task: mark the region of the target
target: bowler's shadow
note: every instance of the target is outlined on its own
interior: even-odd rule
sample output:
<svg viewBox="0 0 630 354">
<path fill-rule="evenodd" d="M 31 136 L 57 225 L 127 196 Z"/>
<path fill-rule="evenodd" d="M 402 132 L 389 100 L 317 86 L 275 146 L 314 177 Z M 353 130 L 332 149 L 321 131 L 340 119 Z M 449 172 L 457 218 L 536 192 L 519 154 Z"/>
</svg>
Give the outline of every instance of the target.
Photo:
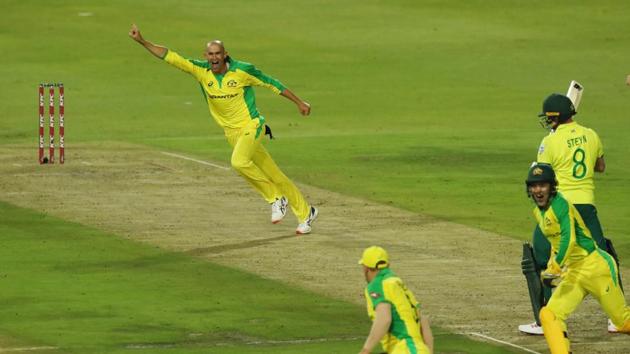
<svg viewBox="0 0 630 354">
<path fill-rule="evenodd" d="M 251 248 L 260 246 L 268 244 L 273 242 L 297 237 L 294 235 L 285 235 L 281 236 L 263 239 L 252 240 L 239 243 L 222 245 L 208 247 L 198 248 L 193 249 L 186 252 L 185 253 L 189 255 L 196 256 L 200 256 L 212 254 L 217 254 L 228 251 L 235 250 Z"/>
</svg>

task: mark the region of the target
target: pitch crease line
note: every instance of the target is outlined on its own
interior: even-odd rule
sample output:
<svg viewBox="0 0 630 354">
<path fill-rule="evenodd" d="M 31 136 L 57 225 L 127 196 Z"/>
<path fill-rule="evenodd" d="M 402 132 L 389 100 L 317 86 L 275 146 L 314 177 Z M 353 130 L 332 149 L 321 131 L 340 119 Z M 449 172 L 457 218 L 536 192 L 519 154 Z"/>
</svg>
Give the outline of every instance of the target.
<svg viewBox="0 0 630 354">
<path fill-rule="evenodd" d="M 471 332 L 470 335 L 472 335 L 477 336 L 482 338 L 500 343 L 506 345 L 523 350 L 524 351 L 535 354 L 542 354 L 540 353 L 521 346 L 515 344 L 490 337 L 479 333 Z"/>
<path fill-rule="evenodd" d="M 196 159 L 181 155 L 162 151 L 161 153 L 169 156 L 191 161 L 199 163 L 205 165 L 225 170 L 229 170 L 230 168 L 215 164 L 205 161 Z"/>
</svg>

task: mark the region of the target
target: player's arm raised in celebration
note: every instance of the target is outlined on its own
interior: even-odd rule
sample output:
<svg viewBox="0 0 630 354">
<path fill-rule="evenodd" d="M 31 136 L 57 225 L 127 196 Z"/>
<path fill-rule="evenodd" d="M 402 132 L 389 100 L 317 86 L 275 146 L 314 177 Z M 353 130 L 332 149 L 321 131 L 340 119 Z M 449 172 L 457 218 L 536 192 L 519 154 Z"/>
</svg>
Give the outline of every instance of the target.
<svg viewBox="0 0 630 354">
<path fill-rule="evenodd" d="M 309 115 L 311 110 L 310 104 L 301 99 L 285 86 L 276 79 L 266 74 L 251 64 L 245 64 L 243 68 L 250 76 L 250 84 L 258 86 L 266 87 L 270 89 L 295 103 L 300 113 L 305 116 Z"/>
<path fill-rule="evenodd" d="M 369 335 L 364 344 L 362 349 L 359 354 L 370 354 L 373 348 L 374 348 L 387 332 L 391 324 L 392 319 L 391 316 L 391 304 L 385 302 L 381 302 L 376 306 L 375 311 L 375 318 L 372 325 Z"/>
<path fill-rule="evenodd" d="M 143 46 L 151 53 L 158 58 L 163 59 L 166 55 L 168 51 L 168 48 L 158 45 L 156 45 L 151 42 L 144 39 L 139 30 L 136 24 L 132 24 L 129 34 L 131 38 Z"/>
<path fill-rule="evenodd" d="M 194 76 L 199 81 L 205 71 L 204 67 L 195 64 L 196 61 L 187 59 L 166 47 L 154 44 L 151 42 L 144 39 L 137 26 L 133 24 L 129 32 L 129 36 L 148 50 L 153 55 L 163 60 L 169 64 L 181 70 Z"/>
</svg>

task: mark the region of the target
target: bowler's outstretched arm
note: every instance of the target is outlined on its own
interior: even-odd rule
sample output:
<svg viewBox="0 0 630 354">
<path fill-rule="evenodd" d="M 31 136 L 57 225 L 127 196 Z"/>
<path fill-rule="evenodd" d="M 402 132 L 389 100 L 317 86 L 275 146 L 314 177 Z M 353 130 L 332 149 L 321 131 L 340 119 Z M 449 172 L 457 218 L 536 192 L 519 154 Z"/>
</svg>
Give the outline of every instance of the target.
<svg viewBox="0 0 630 354">
<path fill-rule="evenodd" d="M 285 97 L 294 102 L 297 106 L 301 114 L 305 116 L 309 115 L 311 110 L 310 104 L 302 100 L 298 97 L 291 91 L 290 90 L 285 88 L 281 93 L 281 95 Z"/>
<path fill-rule="evenodd" d="M 144 39 L 141 34 L 136 24 L 132 24 L 129 34 L 130 37 L 142 45 L 150 52 L 155 56 L 161 59 L 165 57 L 168 51 L 168 48 L 162 46 L 156 45 Z"/>
</svg>

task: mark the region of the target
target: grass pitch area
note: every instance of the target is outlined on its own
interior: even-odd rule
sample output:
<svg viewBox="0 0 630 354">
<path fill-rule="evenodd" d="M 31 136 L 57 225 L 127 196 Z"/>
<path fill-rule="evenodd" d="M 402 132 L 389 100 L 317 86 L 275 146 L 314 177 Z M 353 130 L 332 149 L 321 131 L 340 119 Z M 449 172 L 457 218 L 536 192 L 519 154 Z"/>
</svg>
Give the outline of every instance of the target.
<svg viewBox="0 0 630 354">
<path fill-rule="evenodd" d="M 629 166 L 625 162 L 629 147 L 624 128 L 630 92 L 623 82 L 630 69 L 626 30 L 630 17 L 625 1 L 576 2 L 572 1 L 355 1 L 227 2 L 176 1 L 61 1 L 53 2 L 4 0 L 0 32 L 3 111 L 0 123 L 4 180 L 30 177 L 24 168 L 64 182 L 87 183 L 94 172 L 112 189 L 139 176 L 130 170 L 111 176 L 109 168 L 88 173 L 91 161 L 82 158 L 81 143 L 100 143 L 98 149 L 111 152 L 133 143 L 227 164 L 230 149 L 209 117 L 195 81 L 155 59 L 126 36 L 131 23 L 137 23 L 146 38 L 192 57 L 199 57 L 207 39 L 222 38 L 233 57 L 251 62 L 280 80 L 313 105 L 313 116 L 303 119 L 289 102 L 258 89 L 258 104 L 278 138 L 266 146 L 286 173 L 300 183 L 406 210 L 421 218 L 430 217 L 488 231 L 488 250 L 529 239 L 533 222 L 523 188 L 525 173 L 545 132 L 538 127 L 536 115 L 545 96 L 552 92 L 564 92 L 570 80 L 578 80 L 586 87 L 577 121 L 598 130 L 604 144 L 608 171 L 597 179 L 597 205 L 605 233 L 613 239 L 623 262 L 630 257 Z M 214 329 L 197 314 L 175 313 L 184 304 L 176 286 L 163 294 L 178 301 L 163 314 L 169 323 L 159 321 L 150 301 L 136 305 L 138 299 L 195 277 L 177 273 L 178 268 L 209 275 L 207 260 L 178 254 L 178 249 L 164 246 L 162 251 L 124 240 L 130 238 L 146 239 L 151 235 L 126 233 L 143 222 L 129 213 L 115 229 L 102 219 L 81 221 L 87 228 L 62 221 L 80 217 L 69 213 L 58 220 L 42 216 L 42 200 L 52 201 L 59 196 L 28 188 L 14 191 L 8 183 L 0 185 L 1 212 L 2 251 L 11 262 L 0 285 L 8 304 L 0 326 L 0 347 L 32 347 L 54 345 L 78 352 L 129 351 L 127 333 L 148 333 L 137 343 L 160 342 L 159 351 L 192 353 L 195 341 L 221 344 L 224 339 L 203 337 Z M 61 80 L 66 86 L 66 126 L 67 166 L 35 167 L 37 83 Z M 603 315 L 593 313 L 593 327 L 571 328 L 579 352 L 629 347 L 620 337 L 602 339 Z M 361 341 L 343 337 L 342 341 L 274 344 L 274 351 L 323 353 L 355 351 Z M 341 333 L 363 337 L 368 327 L 358 300 L 338 304 L 345 312 L 333 321 Z M 440 351 L 490 352 L 488 347 L 440 331 Z M 101 300 L 75 294 L 76 310 L 62 311 L 68 283 L 104 290 Z M 262 352 L 246 342 L 279 338 L 259 332 L 234 339 L 236 352 Z M 447 249 L 440 236 L 396 245 L 416 246 L 431 255 Z M 472 258 L 483 262 L 496 256 L 479 249 L 432 272 L 439 275 Z M 188 237 L 225 239 L 250 219 Z M 496 330 L 530 348 L 542 351 L 540 341 L 515 335 L 516 322 Z M 517 256 L 503 260 L 505 285 L 520 277 Z M 326 226 L 326 200 L 322 202 L 322 233 L 332 233 L 329 225 L 345 225 L 342 211 Z M 209 284 L 191 284 L 189 291 L 202 294 L 194 303 L 205 309 Z M 105 273 L 95 266 L 125 260 L 129 266 Z M 98 319 L 110 297 L 117 306 L 113 318 Z M 106 334 L 88 346 L 90 322 Z M 513 300 L 522 306 L 513 316 L 528 319 L 526 297 Z M 355 249 L 380 240 L 356 235 Z M 42 227 L 59 231 L 58 237 L 42 240 Z M 8 153 L 9 145 L 32 150 L 32 155 Z M 167 194 L 174 187 L 154 183 L 152 192 Z M 502 294 L 505 289 L 486 286 L 484 296 Z M 323 329 L 311 338 L 342 338 Z M 143 256 L 152 261 L 142 270 L 132 266 Z M 307 336 L 308 331 L 282 336 L 287 342 Z M 78 168 L 68 180 L 56 168 Z M 243 182 L 237 192 L 258 200 Z M 446 302 L 430 310 L 437 314 L 450 312 Z M 83 237 L 102 239 L 101 252 Z M 468 234 L 462 234 L 458 249 L 467 250 Z M 43 253 L 39 262 L 33 253 L 24 254 L 29 246 Z M 264 280 L 235 271 L 238 276 L 266 284 Z M 235 326 L 241 326 L 240 308 L 233 313 Z M 19 300 L 19 296 L 42 288 L 44 292 Z M 442 318 L 441 326 L 467 325 Z M 357 319 L 364 322 L 359 328 L 342 326 Z M 158 349 L 141 346 L 132 350 L 150 353 Z M 158 172 L 164 167 L 152 165 L 143 172 Z M 32 317 L 10 317 L 13 309 Z M 480 322 L 492 323 L 506 319 L 486 317 Z M 489 261 L 488 275 L 500 266 Z M 335 301 L 311 294 L 313 301 Z M 73 317 L 64 322 L 58 318 L 63 312 Z M 61 325 L 56 333 L 43 324 Z M 223 354 L 232 350 L 229 346 L 216 349 Z M 18 204 L 38 212 L 14 209 Z M 615 343 L 608 347 L 598 345 L 602 341 Z M 256 215 L 267 217 L 261 206 Z M 98 208 L 86 202 L 84 209 Z M 16 193 L 30 197 L 16 199 Z"/>
</svg>

